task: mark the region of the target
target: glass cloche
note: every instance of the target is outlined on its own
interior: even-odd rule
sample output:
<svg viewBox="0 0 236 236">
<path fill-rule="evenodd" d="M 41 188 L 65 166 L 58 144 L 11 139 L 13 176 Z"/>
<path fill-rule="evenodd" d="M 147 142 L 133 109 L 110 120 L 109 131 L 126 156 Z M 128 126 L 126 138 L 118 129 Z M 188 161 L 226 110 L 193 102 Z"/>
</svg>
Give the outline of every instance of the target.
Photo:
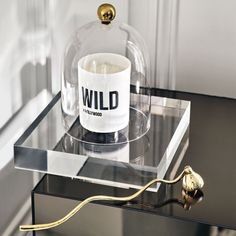
<svg viewBox="0 0 236 236">
<path fill-rule="evenodd" d="M 103 4 L 98 9 L 98 14 L 99 20 L 94 22 L 89 23 L 83 26 L 75 32 L 65 50 L 62 80 L 62 104 L 63 124 L 68 135 L 75 140 L 93 144 L 120 144 L 129 142 L 137 139 L 146 134 L 150 126 L 150 116 L 151 100 L 149 84 L 150 77 L 149 74 L 150 67 L 148 53 L 143 39 L 135 29 L 128 25 L 114 20 L 116 12 L 114 7 L 109 4 Z"/>
</svg>

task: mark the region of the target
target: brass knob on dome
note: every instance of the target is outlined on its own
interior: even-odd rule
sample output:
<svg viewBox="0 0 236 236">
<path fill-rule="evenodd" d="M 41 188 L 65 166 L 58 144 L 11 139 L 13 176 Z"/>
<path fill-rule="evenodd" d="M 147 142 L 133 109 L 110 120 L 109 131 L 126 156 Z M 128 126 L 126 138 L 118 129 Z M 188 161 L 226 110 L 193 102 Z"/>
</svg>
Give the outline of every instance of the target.
<svg viewBox="0 0 236 236">
<path fill-rule="evenodd" d="M 106 3 L 103 4 L 98 7 L 97 14 L 99 18 L 100 19 L 102 24 L 110 24 L 111 21 L 115 18 L 116 14 L 116 10 L 114 6 L 110 4 Z"/>
</svg>

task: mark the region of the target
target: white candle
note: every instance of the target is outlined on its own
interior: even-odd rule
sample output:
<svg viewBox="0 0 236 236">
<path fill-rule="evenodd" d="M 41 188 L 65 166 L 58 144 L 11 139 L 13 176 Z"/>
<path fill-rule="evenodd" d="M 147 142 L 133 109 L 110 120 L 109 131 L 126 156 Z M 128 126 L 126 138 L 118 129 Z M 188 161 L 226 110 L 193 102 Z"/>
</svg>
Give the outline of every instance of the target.
<svg viewBox="0 0 236 236">
<path fill-rule="evenodd" d="M 115 132 L 127 127 L 129 120 L 130 87 L 131 62 L 127 58 L 118 54 L 104 53 L 94 54 L 88 55 L 80 59 L 78 63 L 79 88 L 79 102 L 80 122 L 83 127 L 93 132 L 104 133 Z"/>
</svg>

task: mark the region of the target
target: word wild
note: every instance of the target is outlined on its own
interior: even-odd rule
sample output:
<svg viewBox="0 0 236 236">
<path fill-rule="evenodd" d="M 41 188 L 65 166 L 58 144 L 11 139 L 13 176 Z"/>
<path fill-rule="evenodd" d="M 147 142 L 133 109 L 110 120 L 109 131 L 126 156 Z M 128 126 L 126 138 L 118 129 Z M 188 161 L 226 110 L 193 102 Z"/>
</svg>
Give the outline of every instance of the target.
<svg viewBox="0 0 236 236">
<path fill-rule="evenodd" d="M 95 109 L 98 110 L 113 110 L 117 108 L 119 104 L 119 95 L 118 91 L 111 91 L 106 94 L 106 93 L 100 91 L 90 90 L 86 88 L 82 87 L 82 93 L 83 101 L 83 105 L 89 108 Z"/>
</svg>

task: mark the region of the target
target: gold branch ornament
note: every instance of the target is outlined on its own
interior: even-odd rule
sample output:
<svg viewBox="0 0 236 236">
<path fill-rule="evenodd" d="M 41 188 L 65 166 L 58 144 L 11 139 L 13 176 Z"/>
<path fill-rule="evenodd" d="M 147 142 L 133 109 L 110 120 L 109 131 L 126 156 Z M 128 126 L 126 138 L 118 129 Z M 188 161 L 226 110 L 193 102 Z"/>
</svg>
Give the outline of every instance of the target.
<svg viewBox="0 0 236 236">
<path fill-rule="evenodd" d="M 182 188 L 187 192 L 193 192 L 199 190 L 203 187 L 204 183 L 204 182 L 201 176 L 195 172 L 194 172 L 190 166 L 186 166 L 180 175 L 176 177 L 176 178 L 172 180 L 156 179 L 152 180 L 139 190 L 133 194 L 125 197 L 118 197 L 102 195 L 93 196 L 86 199 L 80 203 L 66 215 L 62 218 L 56 221 L 49 223 L 42 224 L 28 225 L 21 225 L 20 227 L 20 231 L 33 231 L 49 229 L 60 225 L 64 223 L 70 219 L 72 217 L 83 207 L 89 203 L 95 201 L 112 201 L 125 202 L 130 201 L 137 197 L 141 194 L 152 185 L 156 183 L 174 184 L 178 182 L 182 179 L 183 179 Z"/>
</svg>

